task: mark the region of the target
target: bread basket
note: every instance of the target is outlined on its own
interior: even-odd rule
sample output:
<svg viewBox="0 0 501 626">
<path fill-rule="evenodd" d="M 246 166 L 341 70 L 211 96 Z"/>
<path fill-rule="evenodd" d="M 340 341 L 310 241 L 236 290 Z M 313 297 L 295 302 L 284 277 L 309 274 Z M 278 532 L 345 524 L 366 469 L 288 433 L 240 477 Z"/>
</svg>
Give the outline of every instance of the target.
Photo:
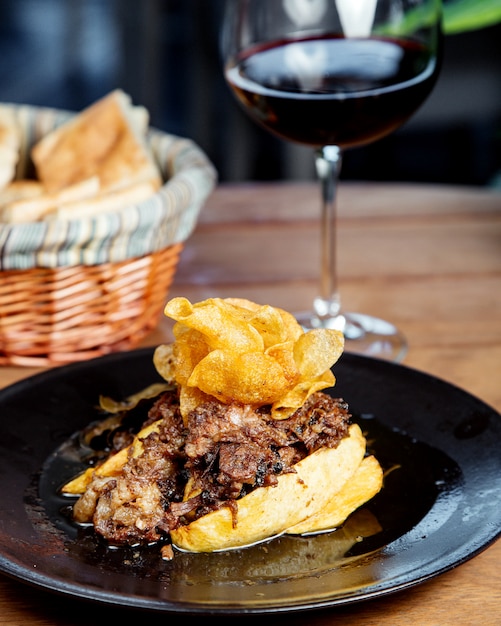
<svg viewBox="0 0 501 626">
<path fill-rule="evenodd" d="M 157 324 L 173 280 L 183 244 L 193 231 L 200 211 L 216 182 L 216 171 L 202 150 L 190 140 L 150 128 L 148 142 L 165 182 L 157 193 L 145 201 L 92 217 L 69 220 L 62 219 L 21 224 L 0 223 L 0 365 L 38 366 L 57 365 L 88 359 L 112 352 L 130 349 L 137 345 Z M 72 113 L 39 107 L 11 105 L 22 129 L 23 143 L 15 178 L 33 177 L 33 166 L 29 157 L 30 149 L 39 138 L 69 118 Z"/>
</svg>

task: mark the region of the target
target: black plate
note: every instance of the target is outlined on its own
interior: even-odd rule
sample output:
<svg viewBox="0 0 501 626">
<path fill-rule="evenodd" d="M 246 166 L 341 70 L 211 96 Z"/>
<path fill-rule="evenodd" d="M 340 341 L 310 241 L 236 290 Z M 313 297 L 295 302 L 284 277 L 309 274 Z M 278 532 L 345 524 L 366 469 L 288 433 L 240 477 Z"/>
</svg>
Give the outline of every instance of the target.
<svg viewBox="0 0 501 626">
<path fill-rule="evenodd" d="M 386 472 L 385 487 L 371 503 L 352 516 L 342 530 L 312 537 L 281 537 L 251 548 L 212 554 L 177 553 L 171 562 L 160 560 L 157 546 L 142 550 L 109 550 L 88 530 L 76 529 L 68 519 L 68 501 L 58 495 L 58 487 L 80 469 L 81 461 L 75 433 L 94 419 L 99 393 L 121 399 L 158 379 L 152 364 L 151 348 L 106 357 L 45 372 L 0 391 L 0 571 L 17 579 L 54 592 L 107 604 L 165 612 L 220 614 L 284 612 L 335 606 L 361 601 L 410 587 L 450 569 L 475 556 L 501 536 L 501 480 L 501 417 L 494 409 L 456 387 L 406 367 L 346 353 L 335 367 L 337 382 L 334 393 L 346 399 Z"/>
</svg>

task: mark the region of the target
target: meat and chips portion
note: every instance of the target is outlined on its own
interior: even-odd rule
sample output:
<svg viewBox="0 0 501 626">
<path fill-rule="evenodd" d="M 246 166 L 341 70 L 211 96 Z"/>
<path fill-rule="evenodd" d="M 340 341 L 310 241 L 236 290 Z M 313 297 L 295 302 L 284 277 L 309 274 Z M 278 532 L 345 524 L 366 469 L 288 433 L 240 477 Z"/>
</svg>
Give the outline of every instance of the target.
<svg viewBox="0 0 501 626">
<path fill-rule="evenodd" d="M 318 329 L 305 332 L 292 315 L 282 310 L 241 299 L 209 299 L 194 305 L 184 298 L 174 298 L 166 304 L 165 314 L 174 320 L 174 343 L 157 347 L 153 363 L 166 384 L 154 385 L 121 403 L 103 397 L 101 404 L 112 423 L 131 413 L 139 402 L 150 402 L 146 418 L 135 435 L 119 429 L 106 458 L 65 485 L 62 492 L 79 497 L 72 510 L 77 523 L 92 523 L 96 532 L 113 545 L 131 545 L 157 542 L 193 552 L 210 552 L 249 545 L 283 533 L 302 534 L 338 528 L 352 512 L 373 497 L 382 488 L 382 470 L 376 459 L 367 453 L 365 436 L 351 418 L 346 402 L 323 391 L 336 384 L 331 368 L 343 352 L 343 335 L 336 330 Z"/>
</svg>

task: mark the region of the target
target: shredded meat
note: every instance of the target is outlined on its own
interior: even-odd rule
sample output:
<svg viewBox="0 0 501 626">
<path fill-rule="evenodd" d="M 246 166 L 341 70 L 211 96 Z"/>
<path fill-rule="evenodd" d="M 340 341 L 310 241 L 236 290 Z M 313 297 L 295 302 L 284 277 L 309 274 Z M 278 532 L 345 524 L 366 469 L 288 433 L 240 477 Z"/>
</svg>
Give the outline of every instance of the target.
<svg viewBox="0 0 501 626">
<path fill-rule="evenodd" d="M 350 416 L 347 405 L 341 400 L 320 392 L 311 395 L 305 404 L 286 420 L 273 420 L 270 416 L 270 406 L 255 410 L 248 406 L 225 405 L 215 400 L 201 405 L 189 414 L 186 427 L 181 417 L 177 392 L 170 391 L 162 394 L 154 403 L 143 426 L 160 420 L 160 428 L 143 440 L 144 452 L 139 456 L 128 460 L 119 476 L 111 478 L 95 478 L 74 506 L 74 519 L 79 522 L 93 522 L 96 532 L 113 544 L 151 543 L 166 537 L 170 531 L 222 506 L 228 506 L 236 512 L 236 501 L 257 487 L 275 485 L 279 475 L 294 471 L 294 464 L 321 447 L 336 447 L 341 439 L 348 435 Z"/>
</svg>

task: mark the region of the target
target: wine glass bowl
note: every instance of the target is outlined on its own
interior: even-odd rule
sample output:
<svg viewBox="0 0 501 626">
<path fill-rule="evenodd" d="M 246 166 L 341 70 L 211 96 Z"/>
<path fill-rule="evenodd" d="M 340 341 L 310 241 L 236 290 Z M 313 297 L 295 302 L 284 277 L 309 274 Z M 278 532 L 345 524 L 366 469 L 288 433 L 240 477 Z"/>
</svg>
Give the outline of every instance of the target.
<svg viewBox="0 0 501 626">
<path fill-rule="evenodd" d="M 314 150 L 316 170 L 322 191 L 320 241 L 320 286 L 311 312 L 298 314 L 297 318 L 305 328 L 330 327 L 344 331 L 347 350 L 399 361 L 406 352 L 406 340 L 393 324 L 366 314 L 343 312 L 337 282 L 336 259 L 336 194 L 343 152 L 375 141 L 391 133 L 408 120 L 425 100 L 433 88 L 439 72 L 441 52 L 441 4 L 439 0 L 227 0 L 223 29 L 223 51 L 226 81 L 244 109 L 255 122 L 283 140 L 309 146 Z"/>
</svg>

